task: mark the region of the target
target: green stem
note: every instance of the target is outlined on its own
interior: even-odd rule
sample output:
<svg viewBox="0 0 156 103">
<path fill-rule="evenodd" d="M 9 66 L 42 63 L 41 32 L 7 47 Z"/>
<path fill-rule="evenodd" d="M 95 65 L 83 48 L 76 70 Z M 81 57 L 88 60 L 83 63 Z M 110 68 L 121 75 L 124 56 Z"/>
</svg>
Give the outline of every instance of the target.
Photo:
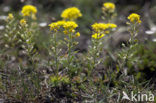
<svg viewBox="0 0 156 103">
<path fill-rule="evenodd" d="M 96 55 L 98 51 L 97 52 L 98 46 L 97 48 L 98 44 L 97 41 L 98 40 L 94 41 L 94 46 L 95 46 L 94 50 L 93 59 L 94 60 L 93 64 L 93 68 L 95 68 L 97 55 Z"/>
<path fill-rule="evenodd" d="M 131 33 L 130 45 L 133 45 L 135 41 L 134 41 L 136 34 L 137 36 L 136 27 L 134 23 L 131 27 L 131 31 L 130 35 Z"/>
<path fill-rule="evenodd" d="M 56 73 L 58 76 L 59 69 L 58 60 L 58 56 L 57 43 L 56 33 L 53 34 L 54 44 L 54 48 L 55 48 L 54 52 L 55 58 L 55 63 Z"/>
<path fill-rule="evenodd" d="M 70 32 L 69 36 L 68 49 L 68 69 L 72 69 L 70 68 L 71 60 L 71 53 L 73 40 L 72 38 L 72 34 Z"/>
<path fill-rule="evenodd" d="M 98 46 L 98 41 L 96 40 L 92 40 L 92 44 L 91 55 L 93 58 L 93 64 L 91 59 L 90 64 L 90 68 L 88 72 L 88 78 L 92 77 L 91 76 L 91 74 L 93 70 L 96 66 L 96 63 L 97 55 L 96 55 L 98 51 L 97 52 L 98 49 L 97 44 Z"/>
</svg>

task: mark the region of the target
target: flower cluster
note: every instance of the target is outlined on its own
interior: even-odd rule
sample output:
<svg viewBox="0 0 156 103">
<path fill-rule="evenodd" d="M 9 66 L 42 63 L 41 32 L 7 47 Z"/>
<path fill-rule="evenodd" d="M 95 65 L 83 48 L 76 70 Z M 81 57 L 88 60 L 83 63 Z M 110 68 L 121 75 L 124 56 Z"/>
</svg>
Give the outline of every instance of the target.
<svg viewBox="0 0 156 103">
<path fill-rule="evenodd" d="M 64 29 L 63 33 L 64 31 L 64 34 L 75 33 L 75 29 L 79 26 L 73 21 L 56 21 L 58 22 L 54 22 L 50 24 L 49 23 L 50 29 L 51 31 L 55 32 L 59 31 L 60 28 L 63 28 Z M 79 37 L 80 35 L 80 34 L 78 31 L 75 35 L 75 37 Z"/>
<path fill-rule="evenodd" d="M 30 16 L 34 19 L 36 19 L 35 15 L 37 12 L 37 8 L 35 6 L 31 5 L 25 5 L 22 9 L 21 13 L 22 13 L 23 16 Z"/>
<path fill-rule="evenodd" d="M 100 39 L 106 35 L 104 34 L 96 33 L 92 35 L 92 38 L 96 39 Z"/>
<path fill-rule="evenodd" d="M 50 24 L 49 24 L 51 32 L 52 31 L 56 32 L 61 28 L 59 27 L 63 27 L 63 25 L 64 25 L 66 21 L 56 21 L 58 22 L 54 22 Z"/>
<path fill-rule="evenodd" d="M 108 27 L 108 28 L 113 29 L 118 27 L 116 26 L 118 25 L 109 23 L 105 25 L 109 26 Z"/>
<path fill-rule="evenodd" d="M 115 4 L 114 3 L 106 2 L 108 3 L 104 3 L 103 6 L 102 10 L 105 11 L 110 12 L 111 13 L 115 11 Z"/>
<path fill-rule="evenodd" d="M 12 13 L 9 13 L 7 19 L 8 20 L 12 20 L 14 17 Z"/>
<path fill-rule="evenodd" d="M 64 26 L 64 32 L 65 34 L 74 33 L 75 31 L 75 29 L 79 26 L 73 21 L 68 21 L 64 24 L 63 28 Z"/>
<path fill-rule="evenodd" d="M 108 27 L 106 24 L 102 23 L 96 23 L 92 25 L 92 29 L 96 32 L 98 32 L 106 30 Z"/>
<path fill-rule="evenodd" d="M 27 23 L 25 19 L 21 19 L 20 22 L 21 27 L 22 26 L 25 26 Z"/>
<path fill-rule="evenodd" d="M 79 37 L 80 35 L 80 33 L 78 31 L 75 35 L 75 37 Z"/>
<path fill-rule="evenodd" d="M 141 16 L 135 13 L 133 13 L 129 15 L 128 18 L 129 19 L 131 23 L 135 24 L 136 23 L 140 24 L 141 22 L 140 17 Z"/>
<path fill-rule="evenodd" d="M 107 34 L 111 32 L 109 31 L 117 27 L 117 25 L 115 24 L 107 23 L 109 24 L 101 23 L 96 23 L 92 25 L 92 28 L 95 33 L 95 34 L 92 35 L 92 38 L 99 39 L 103 37 L 103 35 L 104 37 L 106 33 Z"/>
<path fill-rule="evenodd" d="M 102 32 L 108 29 L 112 29 L 117 27 L 117 25 L 115 24 L 107 23 L 109 24 L 101 23 L 96 23 L 92 25 L 92 29 L 96 32 Z"/>
<path fill-rule="evenodd" d="M 72 8 L 68 8 L 63 11 L 61 15 L 62 18 L 65 19 L 74 20 L 82 16 L 82 15 L 79 9 L 75 7 L 70 7 Z"/>
<path fill-rule="evenodd" d="M 51 31 L 56 32 L 61 31 L 60 29 L 62 28 L 63 29 L 63 33 L 67 35 L 70 34 L 76 34 L 71 36 L 73 37 L 79 37 L 80 35 L 80 33 L 79 32 L 75 32 L 75 30 L 78 26 L 76 22 L 72 21 L 76 19 L 77 19 L 77 18 L 82 16 L 82 15 L 79 9 L 75 7 L 70 7 L 72 8 L 68 8 L 63 11 L 61 15 L 61 16 L 64 20 L 51 23 L 50 25 L 49 23 L 50 29 Z"/>
<path fill-rule="evenodd" d="M 136 42 L 134 39 L 135 39 L 135 38 L 138 34 L 138 29 L 140 22 L 141 24 L 140 15 L 136 14 L 137 13 L 133 13 L 131 14 L 127 17 L 129 20 L 130 21 L 126 23 L 130 26 L 129 31 L 131 35 L 130 43 L 132 44 Z"/>
</svg>

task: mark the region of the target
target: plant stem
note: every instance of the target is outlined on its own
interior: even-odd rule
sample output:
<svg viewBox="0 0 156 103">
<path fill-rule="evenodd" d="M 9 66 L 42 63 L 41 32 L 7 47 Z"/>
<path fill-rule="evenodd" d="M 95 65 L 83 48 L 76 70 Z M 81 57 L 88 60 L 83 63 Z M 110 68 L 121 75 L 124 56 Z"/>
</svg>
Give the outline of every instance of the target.
<svg viewBox="0 0 156 103">
<path fill-rule="evenodd" d="M 71 51 L 73 46 L 72 43 L 73 43 L 72 34 L 70 32 L 69 36 L 68 49 L 68 69 L 72 69 L 70 68 L 71 60 Z"/>
<path fill-rule="evenodd" d="M 58 52 L 57 45 L 58 47 L 57 42 L 57 40 L 56 33 L 53 34 L 54 44 L 54 50 L 55 62 L 56 73 L 58 76 L 59 71 L 58 60 Z"/>
<path fill-rule="evenodd" d="M 97 52 L 98 46 L 97 48 L 98 42 L 97 40 L 92 40 L 92 44 L 91 55 L 93 58 L 93 62 L 92 64 L 92 60 L 91 58 L 90 65 L 90 69 L 88 73 L 88 78 L 92 77 L 91 76 L 91 74 L 96 65 L 96 63 L 97 55 L 96 55 L 98 51 Z"/>
</svg>

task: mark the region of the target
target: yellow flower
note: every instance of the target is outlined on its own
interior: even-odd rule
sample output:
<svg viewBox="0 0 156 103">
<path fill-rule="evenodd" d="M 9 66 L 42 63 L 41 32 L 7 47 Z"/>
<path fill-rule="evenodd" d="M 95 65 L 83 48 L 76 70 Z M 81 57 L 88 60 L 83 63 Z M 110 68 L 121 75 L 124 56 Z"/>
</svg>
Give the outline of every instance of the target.
<svg viewBox="0 0 156 103">
<path fill-rule="evenodd" d="M 57 32 L 60 27 L 56 22 L 49 24 L 50 28 L 50 30 Z"/>
<path fill-rule="evenodd" d="M 68 34 L 70 31 L 70 33 L 74 33 L 76 28 L 79 26 L 73 21 L 67 21 L 63 26 L 65 30 L 64 31 L 65 34 Z"/>
<path fill-rule="evenodd" d="M 103 33 L 108 34 L 111 32 L 108 30 Z"/>
<path fill-rule="evenodd" d="M 25 19 L 21 19 L 20 21 L 20 25 L 23 26 L 27 25 L 26 24 L 26 20 Z"/>
<path fill-rule="evenodd" d="M 115 4 L 113 3 L 107 2 L 103 4 L 103 9 L 102 7 L 103 11 L 114 12 L 115 10 Z"/>
<path fill-rule="evenodd" d="M 69 21 L 65 22 L 65 23 L 63 27 L 66 29 L 74 29 L 78 27 L 78 25 L 73 21 Z"/>
<path fill-rule="evenodd" d="M 67 22 L 63 20 L 61 21 L 57 21 L 58 25 L 62 26 Z"/>
<path fill-rule="evenodd" d="M 12 13 L 9 13 L 7 19 L 8 20 L 12 20 L 14 17 Z"/>
<path fill-rule="evenodd" d="M 75 7 L 70 7 L 72 8 L 68 8 L 63 11 L 61 15 L 61 17 L 65 19 L 74 20 L 82 16 L 82 15 L 79 9 Z"/>
<path fill-rule="evenodd" d="M 93 33 L 92 38 L 96 39 L 100 39 L 104 36 L 106 35 L 104 34 L 109 34 L 111 30 L 117 27 L 117 25 L 115 24 L 107 23 L 109 24 L 101 23 L 96 23 L 92 25 L 92 30 L 93 28 L 94 34 Z"/>
<path fill-rule="evenodd" d="M 80 35 L 80 33 L 78 31 L 75 35 L 75 37 L 79 37 Z"/>
<path fill-rule="evenodd" d="M 59 27 L 63 27 L 63 25 L 67 22 L 65 21 L 56 21 L 58 22 L 54 22 L 50 24 L 49 25 L 51 30 L 55 32 L 56 32 L 61 28 Z"/>
<path fill-rule="evenodd" d="M 96 33 L 92 35 L 92 38 L 96 39 L 100 39 L 106 35 L 104 34 Z"/>
<path fill-rule="evenodd" d="M 106 24 L 102 23 L 96 23 L 92 25 L 92 29 L 96 32 L 101 32 L 109 28 L 108 27 Z"/>
<path fill-rule="evenodd" d="M 112 29 L 115 28 L 117 28 L 117 25 L 115 24 L 108 23 L 107 26 Z"/>
<path fill-rule="evenodd" d="M 108 29 L 112 29 L 117 27 L 117 25 L 116 24 L 112 24 L 108 23 L 110 24 L 100 23 L 96 23 L 92 25 L 92 29 L 96 32 L 103 32 Z M 108 31 L 107 32 L 108 34 Z"/>
<path fill-rule="evenodd" d="M 133 13 L 129 15 L 128 18 L 130 21 L 130 22 L 134 24 L 135 23 L 139 23 L 140 25 L 141 22 L 140 17 L 141 16 L 135 13 Z"/>
<path fill-rule="evenodd" d="M 64 28 L 64 32 L 63 30 L 64 34 L 73 33 L 75 33 L 75 29 L 79 26 L 73 21 L 56 21 L 58 22 L 54 22 L 50 24 L 49 25 L 51 30 L 55 32 L 56 32 L 61 28 L 59 27 L 63 27 Z"/>
<path fill-rule="evenodd" d="M 21 13 L 22 13 L 23 16 L 31 16 L 34 20 L 36 18 L 35 15 L 37 12 L 37 8 L 35 6 L 31 5 L 25 5 L 22 9 Z"/>
</svg>

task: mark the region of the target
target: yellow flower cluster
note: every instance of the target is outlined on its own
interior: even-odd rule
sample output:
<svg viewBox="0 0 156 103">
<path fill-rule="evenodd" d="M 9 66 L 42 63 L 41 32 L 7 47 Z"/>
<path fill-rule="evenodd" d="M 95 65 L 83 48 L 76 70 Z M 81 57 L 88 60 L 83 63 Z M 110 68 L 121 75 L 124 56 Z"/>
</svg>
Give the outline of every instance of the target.
<svg viewBox="0 0 156 103">
<path fill-rule="evenodd" d="M 103 31 L 108 28 L 106 25 L 107 24 L 101 23 L 96 23 L 92 25 L 92 29 L 96 32 L 97 32 Z"/>
<path fill-rule="evenodd" d="M 75 33 L 75 29 L 79 26 L 73 21 L 59 21 L 49 24 L 50 28 L 50 30 L 56 32 L 62 27 L 64 30 L 64 32 L 63 30 L 64 34 Z M 80 34 L 78 31 L 75 35 L 75 37 L 79 37 L 80 35 Z"/>
<path fill-rule="evenodd" d="M 92 35 L 92 38 L 99 39 L 103 37 L 103 35 L 104 37 L 106 33 L 107 34 L 111 32 L 109 31 L 117 27 L 117 25 L 115 24 L 107 23 L 109 24 L 101 23 L 96 23 L 92 25 L 92 28 L 95 33 L 95 34 Z"/>
<path fill-rule="evenodd" d="M 74 33 L 76 28 L 79 26 L 73 21 L 68 21 L 63 25 L 65 26 L 63 26 L 65 30 L 64 31 L 65 34 L 72 33 Z"/>
<path fill-rule="evenodd" d="M 96 32 L 103 32 L 108 29 L 112 29 L 117 27 L 117 25 L 116 24 L 112 24 L 108 23 L 110 24 L 100 23 L 96 23 L 92 25 L 92 29 Z"/>
<path fill-rule="evenodd" d="M 115 11 L 115 4 L 113 3 L 107 2 L 103 4 L 103 6 L 102 10 L 104 11 L 111 12 L 111 13 Z"/>
<path fill-rule="evenodd" d="M 63 27 L 64 29 L 70 31 L 68 32 L 73 32 L 73 29 L 74 31 L 76 27 L 77 29 L 78 25 L 73 21 L 59 21 L 49 24 L 51 30 L 56 32 L 57 31 L 61 28 L 59 27 Z"/>
<path fill-rule="evenodd" d="M 14 17 L 12 13 L 9 13 L 7 19 L 8 20 L 12 20 Z"/>
<path fill-rule="evenodd" d="M 68 8 L 63 11 L 61 15 L 62 18 L 65 19 L 74 20 L 82 16 L 82 15 L 79 9 L 75 7 L 70 7 L 72 8 Z"/>
<path fill-rule="evenodd" d="M 21 13 L 22 13 L 23 16 L 31 16 L 34 20 L 36 18 L 35 15 L 37 12 L 37 8 L 35 6 L 31 5 L 25 5 L 22 9 Z"/>
<path fill-rule="evenodd" d="M 118 27 L 116 26 L 118 25 L 109 23 L 105 25 L 109 26 L 108 27 L 108 28 L 113 29 Z"/>
<path fill-rule="evenodd" d="M 96 39 L 100 39 L 106 35 L 104 34 L 96 33 L 92 35 L 92 38 Z"/>
<path fill-rule="evenodd" d="M 135 23 L 139 23 L 140 25 L 141 22 L 140 17 L 141 16 L 135 13 L 133 13 L 129 15 L 128 18 L 130 21 L 130 22 L 134 24 Z"/>
<path fill-rule="evenodd" d="M 79 37 L 80 35 L 80 33 L 78 31 L 75 35 L 75 37 Z"/>
<path fill-rule="evenodd" d="M 52 31 L 57 32 L 60 28 L 61 27 L 65 24 L 66 21 L 56 21 L 58 22 L 54 22 L 50 24 L 49 24 L 51 32 Z"/>
<path fill-rule="evenodd" d="M 21 19 L 20 22 L 20 23 L 21 26 L 25 26 L 27 22 L 26 21 L 25 19 Z"/>
</svg>

